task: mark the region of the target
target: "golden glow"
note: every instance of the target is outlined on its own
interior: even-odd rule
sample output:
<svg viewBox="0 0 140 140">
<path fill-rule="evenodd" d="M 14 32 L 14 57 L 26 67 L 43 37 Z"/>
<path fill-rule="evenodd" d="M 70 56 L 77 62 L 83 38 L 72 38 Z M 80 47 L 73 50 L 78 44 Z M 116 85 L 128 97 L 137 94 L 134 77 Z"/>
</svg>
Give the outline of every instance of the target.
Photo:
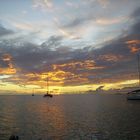
<svg viewBox="0 0 140 140">
<path fill-rule="evenodd" d="M 96 66 L 95 62 L 93 61 L 95 60 L 86 60 L 84 61 L 80 61 L 67 63 L 65 64 L 53 65 L 53 68 L 54 70 L 67 68 L 68 69 L 89 69 L 87 70 L 94 69 L 102 69 L 103 67 Z"/>
<path fill-rule="evenodd" d="M 125 80 L 127 81 L 113 83 L 109 84 L 111 83 L 94 84 L 91 84 L 75 86 L 55 86 L 51 85 L 49 88 L 49 91 L 54 94 L 72 93 L 82 93 L 87 91 L 90 90 L 96 91 L 97 88 L 101 86 L 105 86 L 103 88 L 103 90 L 118 89 L 121 89 L 125 87 L 124 85 L 128 85 L 137 84 L 138 82 L 138 80 Z M 4 84 L 6 85 L 2 85 L 2 83 L 0 83 L 1 87 L 0 85 L 0 93 L 6 92 L 4 93 L 15 93 L 19 94 L 17 93 L 29 94 L 33 93 L 33 89 L 35 94 L 42 94 L 46 93 L 47 89 L 46 87 L 42 87 L 35 85 L 29 85 L 23 86 L 25 85 L 19 85 L 7 83 Z"/>
<path fill-rule="evenodd" d="M 52 65 L 52 71 L 39 73 L 35 73 L 19 74 L 19 75 L 15 72 L 17 72 L 17 68 L 14 68 L 13 61 L 12 63 L 12 58 L 9 54 L 5 54 L 2 56 L 2 60 L 8 64 L 8 68 L 0 68 L 0 74 L 1 74 L 5 75 L 5 76 L 1 77 L 0 88 L 1 93 L 5 92 L 10 93 L 10 92 L 15 93 L 23 93 L 30 94 L 33 92 L 33 88 L 36 94 L 44 94 L 47 90 L 47 78 L 49 82 L 49 91 L 54 94 L 71 93 L 80 93 L 85 92 L 89 90 L 91 90 L 95 91 L 98 87 L 103 86 L 104 86 L 103 89 L 106 90 L 112 89 L 123 88 L 125 84 L 126 85 L 130 85 L 133 84 L 138 83 L 138 80 L 131 80 L 122 82 L 118 82 L 106 83 L 109 81 L 103 82 L 100 84 L 91 84 L 88 78 L 89 74 L 90 73 L 86 72 L 88 70 L 101 69 L 105 68 L 101 66 L 97 66 L 94 60 L 77 61 L 64 64 L 56 64 Z M 123 58 L 120 55 L 116 56 L 112 55 L 114 54 L 109 54 L 107 55 L 102 55 L 98 58 L 100 59 L 104 59 L 107 61 L 112 61 L 116 62 Z M 6 78 L 10 81 L 10 83 L 5 81 L 6 82 L 2 82 L 4 81 L 6 75 L 7 75 L 11 75 L 12 76 Z M 81 73 L 74 74 L 76 73 L 73 72 L 78 71 L 76 70 L 82 71 L 84 70 L 85 72 L 81 74 Z"/>
<path fill-rule="evenodd" d="M 125 80 L 127 81 L 113 83 L 109 84 L 105 84 L 104 90 L 105 88 L 105 90 L 114 89 L 120 89 L 124 88 L 124 85 L 128 85 L 137 84 L 138 82 L 138 80 Z"/>
</svg>

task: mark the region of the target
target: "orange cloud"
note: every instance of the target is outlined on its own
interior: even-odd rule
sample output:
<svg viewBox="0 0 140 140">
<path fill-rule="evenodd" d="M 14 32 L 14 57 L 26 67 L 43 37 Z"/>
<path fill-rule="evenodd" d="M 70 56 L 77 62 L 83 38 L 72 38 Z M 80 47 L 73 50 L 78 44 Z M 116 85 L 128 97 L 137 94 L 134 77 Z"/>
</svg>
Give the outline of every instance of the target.
<svg viewBox="0 0 140 140">
<path fill-rule="evenodd" d="M 101 55 L 99 58 L 103 60 L 116 62 L 121 60 L 119 59 L 122 59 L 124 57 L 120 55 L 107 54 L 105 55 Z"/>
<path fill-rule="evenodd" d="M 48 77 L 49 81 L 49 85 L 52 86 L 62 86 L 66 85 L 81 84 L 87 83 L 89 82 L 87 77 L 88 75 L 86 72 L 86 70 L 82 75 L 81 73 L 77 73 L 78 70 L 85 70 L 100 69 L 104 67 L 102 67 L 96 66 L 95 62 L 92 60 L 86 60 L 82 62 L 79 62 L 81 61 L 66 63 L 68 64 L 57 64 L 53 65 L 53 67 L 52 71 L 39 73 L 29 73 L 22 75 L 17 75 L 13 77 L 12 78 L 11 76 L 9 81 L 17 83 L 18 81 L 18 84 L 31 85 L 37 85 L 41 87 L 46 87 L 47 79 Z"/>
<path fill-rule="evenodd" d="M 37 85 L 41 87 L 46 87 L 47 79 L 48 77 L 49 81 L 49 85 L 52 86 L 59 86 L 64 84 L 65 77 L 66 77 L 71 74 L 69 72 L 65 72 L 61 70 L 56 70 L 58 71 L 43 72 L 39 74 L 40 73 L 29 73 L 24 75 L 20 77 L 20 76 L 19 74 L 19 78 L 22 78 L 18 81 L 20 81 L 20 83 L 27 85 Z M 12 79 L 15 80 L 17 79 Z"/>
<path fill-rule="evenodd" d="M 83 69 L 89 69 L 87 70 L 94 69 L 100 69 L 104 68 L 100 66 L 96 66 L 96 62 L 95 64 L 94 60 L 87 60 L 83 61 L 71 62 L 65 64 L 61 64 L 57 65 L 59 64 L 53 65 L 53 69 L 55 70 L 62 69 L 66 68 L 70 70 L 73 69 L 78 69 L 76 70 Z"/>
<path fill-rule="evenodd" d="M 0 74 L 10 75 L 11 74 L 15 74 L 16 73 L 16 69 L 14 68 L 0 68 Z"/>
<path fill-rule="evenodd" d="M 3 54 L 2 58 L 1 59 L 6 63 L 8 67 L 0 67 L 0 74 L 6 74 L 10 75 L 11 74 L 15 74 L 16 72 L 16 68 L 14 68 L 14 66 L 12 62 L 12 56 L 9 54 Z"/>
<path fill-rule="evenodd" d="M 2 56 L 2 60 L 5 61 L 11 61 L 12 57 L 11 58 L 10 54 L 5 54 Z"/>
<path fill-rule="evenodd" d="M 127 44 L 129 49 L 130 49 L 130 52 L 135 53 L 139 52 L 140 50 L 139 46 L 137 45 L 140 45 L 140 40 L 130 40 L 125 43 Z"/>
</svg>

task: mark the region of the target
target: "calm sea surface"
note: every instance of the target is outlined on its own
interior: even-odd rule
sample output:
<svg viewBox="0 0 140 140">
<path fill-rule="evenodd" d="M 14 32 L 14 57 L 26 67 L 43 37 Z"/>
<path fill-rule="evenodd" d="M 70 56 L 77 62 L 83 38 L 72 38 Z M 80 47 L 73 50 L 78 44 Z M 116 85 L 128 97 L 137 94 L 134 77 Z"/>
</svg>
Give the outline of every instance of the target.
<svg viewBox="0 0 140 140">
<path fill-rule="evenodd" d="M 0 96 L 0 140 L 8 140 L 9 136 L 13 133 L 19 136 L 19 140 L 81 140 L 140 140 L 140 101 L 127 101 L 125 95 L 63 95 L 55 96 L 52 98 L 44 98 L 41 96 L 16 96 Z"/>
</svg>

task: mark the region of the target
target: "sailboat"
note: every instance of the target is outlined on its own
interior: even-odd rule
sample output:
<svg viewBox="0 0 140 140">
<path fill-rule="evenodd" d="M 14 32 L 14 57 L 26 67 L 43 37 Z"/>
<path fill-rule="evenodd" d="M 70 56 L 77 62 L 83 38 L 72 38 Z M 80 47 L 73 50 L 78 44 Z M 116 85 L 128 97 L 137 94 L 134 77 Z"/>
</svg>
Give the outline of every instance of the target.
<svg viewBox="0 0 140 140">
<path fill-rule="evenodd" d="M 53 95 L 49 93 L 49 82 L 47 77 L 47 93 L 42 96 L 45 97 L 51 97 L 52 99 Z"/>
<path fill-rule="evenodd" d="M 34 88 L 33 91 L 32 96 L 34 96 Z"/>
<path fill-rule="evenodd" d="M 136 89 L 138 90 L 134 90 L 130 92 L 128 92 L 127 96 L 127 100 L 140 100 L 140 89 Z M 139 88 L 140 86 L 140 56 L 138 54 L 138 69 L 139 77 L 138 75 L 139 79 Z"/>
</svg>

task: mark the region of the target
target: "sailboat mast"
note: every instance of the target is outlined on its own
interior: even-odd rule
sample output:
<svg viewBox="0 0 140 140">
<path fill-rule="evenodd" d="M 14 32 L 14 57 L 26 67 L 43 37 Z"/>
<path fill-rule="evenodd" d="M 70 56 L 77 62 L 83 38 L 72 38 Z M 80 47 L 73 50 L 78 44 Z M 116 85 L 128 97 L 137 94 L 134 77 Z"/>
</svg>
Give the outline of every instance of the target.
<svg viewBox="0 0 140 140">
<path fill-rule="evenodd" d="M 49 93 L 49 78 L 47 76 L 47 93 Z"/>
<path fill-rule="evenodd" d="M 138 69 L 139 77 L 138 75 L 139 81 L 139 87 L 140 85 L 140 55 L 138 53 Z"/>
</svg>

